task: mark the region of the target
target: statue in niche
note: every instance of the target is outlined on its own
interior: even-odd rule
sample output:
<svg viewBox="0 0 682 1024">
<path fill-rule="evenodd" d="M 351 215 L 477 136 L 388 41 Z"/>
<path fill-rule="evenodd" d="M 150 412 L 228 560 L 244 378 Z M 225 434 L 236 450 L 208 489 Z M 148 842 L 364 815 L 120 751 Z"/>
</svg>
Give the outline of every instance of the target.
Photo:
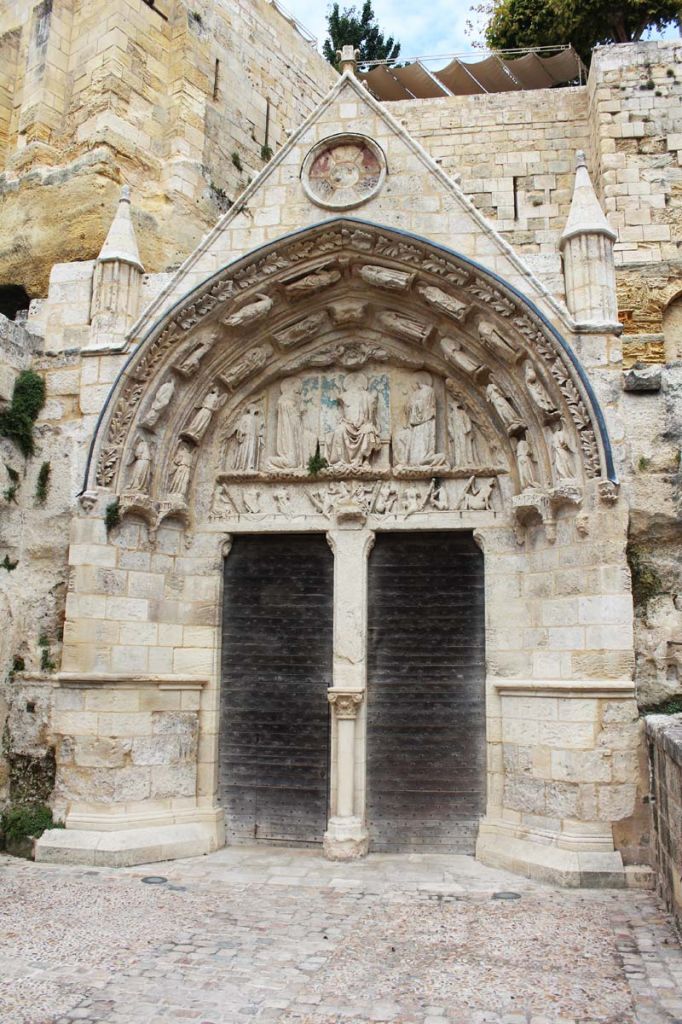
<svg viewBox="0 0 682 1024">
<path fill-rule="evenodd" d="M 529 441 L 526 437 L 522 437 L 517 441 L 516 448 L 516 459 L 521 491 L 536 489 L 540 486 L 535 476 L 535 458 Z"/>
<path fill-rule="evenodd" d="M 221 393 L 217 386 L 213 386 L 206 394 L 200 406 L 195 413 L 187 428 L 183 431 L 183 435 L 189 438 L 197 444 L 201 441 L 209 425 L 214 414 L 226 402 L 226 396 Z"/>
<path fill-rule="evenodd" d="M 264 429 L 262 411 L 259 404 L 249 403 L 234 424 L 227 436 L 233 443 L 233 448 L 231 462 L 231 468 L 241 471 L 257 471 L 264 442 Z"/>
<path fill-rule="evenodd" d="M 486 388 L 486 395 L 490 403 L 496 411 L 510 436 L 525 428 L 510 400 L 504 395 L 499 386 L 491 376 L 488 384 Z"/>
<path fill-rule="evenodd" d="M 442 352 L 448 361 L 468 375 L 476 378 L 481 376 L 486 370 L 485 366 L 477 362 L 464 352 L 461 345 L 457 342 L 450 338 L 443 338 L 440 343 Z"/>
<path fill-rule="evenodd" d="M 471 476 L 468 481 L 457 504 L 457 509 L 467 511 L 492 511 L 492 494 L 495 483 L 495 478 L 493 478 L 482 481 L 477 487 L 476 476 Z"/>
<path fill-rule="evenodd" d="M 145 494 L 149 485 L 151 474 L 152 452 L 150 443 L 146 439 L 139 437 L 136 443 L 129 461 L 131 467 L 126 490 Z"/>
<path fill-rule="evenodd" d="M 496 352 L 507 360 L 512 360 L 516 357 L 517 351 L 514 346 L 507 341 L 493 325 L 487 321 L 481 321 L 478 325 L 478 333 L 481 340 L 488 348 Z"/>
<path fill-rule="evenodd" d="M 254 301 L 243 306 L 237 311 L 225 318 L 221 321 L 228 327 L 238 327 L 250 323 L 256 322 L 264 317 L 271 309 L 273 305 L 273 300 L 266 295 L 257 295 Z"/>
<path fill-rule="evenodd" d="M 175 390 L 175 384 L 173 380 L 169 380 L 160 386 L 155 395 L 152 404 L 141 422 L 143 426 L 149 429 L 153 429 L 163 413 L 170 403 L 173 397 Z"/>
<path fill-rule="evenodd" d="M 444 465 L 446 461 L 444 454 L 436 452 L 436 401 L 431 374 L 424 372 L 416 375 L 413 382 L 407 410 L 407 426 L 398 432 L 395 441 L 395 452 L 397 464 L 407 466 L 425 466 Z"/>
<path fill-rule="evenodd" d="M 306 465 L 309 457 L 315 450 L 317 439 L 311 432 L 306 430 L 304 425 L 301 404 L 302 383 L 299 379 L 289 378 L 282 381 L 280 387 L 281 393 L 277 403 L 276 455 L 270 458 L 269 466 L 276 469 L 299 468 Z"/>
<path fill-rule="evenodd" d="M 560 420 L 558 428 L 552 433 L 551 446 L 552 453 L 556 475 L 559 481 L 572 481 L 576 479 L 575 462 L 575 451 L 571 444 L 562 420 Z"/>
<path fill-rule="evenodd" d="M 168 489 L 170 494 L 177 495 L 186 498 L 189 487 L 192 463 L 192 450 L 186 443 L 180 442 L 177 447 L 172 463 Z"/>
<path fill-rule="evenodd" d="M 214 331 L 206 338 L 200 340 L 198 344 L 194 346 L 186 357 L 180 364 L 178 368 L 182 374 L 189 376 L 193 375 L 199 368 L 202 359 L 210 349 L 217 337 L 218 332 Z"/>
<path fill-rule="evenodd" d="M 552 400 L 538 376 L 534 367 L 531 362 L 526 362 L 524 368 L 525 380 L 528 391 L 531 398 L 534 403 L 543 414 L 550 417 L 556 415 L 558 412 L 556 405 Z"/>
<path fill-rule="evenodd" d="M 346 374 L 343 386 L 343 392 L 337 400 L 341 415 L 341 420 L 333 432 L 328 447 L 327 459 L 330 465 L 341 464 L 360 466 L 368 464 L 373 454 L 379 450 L 381 445 L 377 423 L 378 396 L 369 392 L 367 376 L 360 372 Z"/>
<path fill-rule="evenodd" d="M 259 346 L 249 351 L 234 367 L 229 370 L 225 371 L 220 375 L 221 379 L 228 389 L 232 391 L 240 384 L 265 366 L 268 356 L 268 349 L 262 346 Z"/>
<path fill-rule="evenodd" d="M 464 407 L 459 401 L 452 399 L 448 404 L 448 433 L 452 444 L 453 454 L 453 464 L 455 468 L 463 466 L 471 466 L 480 462 L 481 458 L 478 448 L 475 424 Z"/>
</svg>

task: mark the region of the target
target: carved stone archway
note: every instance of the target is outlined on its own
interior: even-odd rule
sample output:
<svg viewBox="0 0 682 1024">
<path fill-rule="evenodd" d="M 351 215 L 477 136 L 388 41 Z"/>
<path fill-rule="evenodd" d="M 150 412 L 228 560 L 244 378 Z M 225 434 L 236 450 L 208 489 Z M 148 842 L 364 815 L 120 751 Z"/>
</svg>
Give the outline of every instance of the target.
<svg viewBox="0 0 682 1024">
<path fill-rule="evenodd" d="M 586 511 L 599 516 L 618 494 L 604 421 L 586 377 L 566 342 L 530 302 L 480 265 L 421 239 L 358 220 L 343 217 L 285 237 L 226 267 L 178 304 L 139 342 L 115 384 L 92 441 L 83 506 L 117 503 L 124 526 L 137 523 L 131 544 L 171 553 L 149 562 L 163 592 L 168 571 L 185 595 L 205 592 L 193 583 L 196 575 L 215 573 L 215 555 L 235 532 L 313 531 L 326 532 L 335 556 L 332 811 L 325 845 L 330 856 L 356 856 L 366 848 L 364 821 L 364 720 L 367 558 L 376 530 L 471 530 L 485 552 L 487 625 L 488 807 L 482 856 L 502 862 L 490 837 L 501 835 L 507 847 L 512 820 L 517 842 L 552 846 L 592 851 L 612 873 L 615 861 L 608 814 L 585 803 L 576 785 L 567 816 L 557 812 L 549 759 L 541 760 L 530 808 L 500 756 L 505 703 L 540 693 L 560 694 L 569 641 L 582 653 L 585 630 L 555 637 L 542 630 L 541 598 L 552 590 L 556 565 L 597 560 L 587 538 Z M 176 656 L 172 665 L 198 667 L 192 676 L 203 675 L 202 720 L 196 810 L 186 809 L 184 821 L 220 821 L 215 795 L 220 591 L 210 598 L 147 603 L 148 621 L 184 633 L 188 614 L 207 624 L 202 660 Z M 116 683 L 100 644 L 96 653 L 66 653 L 63 677 L 86 685 L 96 663 L 101 677 Z M 593 705 L 596 722 L 604 694 L 630 695 L 631 683 L 618 687 L 588 678 L 569 690 Z M 105 819 L 72 803 L 71 824 L 91 828 Z"/>
</svg>

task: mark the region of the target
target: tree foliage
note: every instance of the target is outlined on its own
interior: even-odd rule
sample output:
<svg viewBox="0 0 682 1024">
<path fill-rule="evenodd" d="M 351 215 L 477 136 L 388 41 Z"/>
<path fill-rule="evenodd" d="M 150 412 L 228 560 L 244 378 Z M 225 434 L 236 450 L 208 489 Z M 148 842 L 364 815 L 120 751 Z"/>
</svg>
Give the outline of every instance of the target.
<svg viewBox="0 0 682 1024">
<path fill-rule="evenodd" d="M 585 62 L 589 64 L 592 48 L 598 44 L 633 42 L 640 39 L 647 29 L 661 29 L 682 17 L 682 5 L 680 0 L 582 0 L 581 4 L 573 0 L 494 0 L 492 7 L 488 8 L 489 19 L 485 31 L 486 44 L 493 50 L 559 45 L 571 43 Z"/>
<path fill-rule="evenodd" d="M 341 9 L 338 2 L 331 4 L 327 17 L 328 25 L 328 37 L 323 44 L 323 55 L 332 65 L 337 66 L 337 52 L 345 45 L 351 45 L 359 51 L 359 64 L 371 61 L 384 61 L 391 63 L 397 59 L 401 46 L 392 36 L 386 38 L 376 22 L 371 0 L 365 0 L 360 11 L 354 6 Z"/>
</svg>

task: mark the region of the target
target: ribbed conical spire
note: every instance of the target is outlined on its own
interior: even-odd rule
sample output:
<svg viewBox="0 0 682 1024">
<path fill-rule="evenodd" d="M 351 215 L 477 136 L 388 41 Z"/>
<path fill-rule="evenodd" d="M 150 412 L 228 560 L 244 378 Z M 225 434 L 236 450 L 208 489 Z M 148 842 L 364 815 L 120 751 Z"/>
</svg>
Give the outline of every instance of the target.
<svg viewBox="0 0 682 1024">
<path fill-rule="evenodd" d="M 140 271 L 144 272 L 139 253 L 130 211 L 130 188 L 125 184 L 122 188 L 117 210 L 99 255 L 98 262 L 120 261 L 137 267 Z"/>
<path fill-rule="evenodd" d="M 577 235 L 602 234 L 615 241 L 617 237 L 617 233 L 608 222 L 593 187 L 586 164 L 585 153 L 580 149 L 576 155 L 576 173 L 573 196 L 567 222 L 559 242 L 561 249 L 567 240 Z"/>
</svg>

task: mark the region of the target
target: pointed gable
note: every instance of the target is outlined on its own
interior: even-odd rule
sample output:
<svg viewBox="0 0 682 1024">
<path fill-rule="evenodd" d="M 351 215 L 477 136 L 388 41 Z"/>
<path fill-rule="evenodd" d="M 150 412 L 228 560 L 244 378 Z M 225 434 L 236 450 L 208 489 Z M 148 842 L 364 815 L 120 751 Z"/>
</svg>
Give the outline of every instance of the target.
<svg viewBox="0 0 682 1024">
<path fill-rule="evenodd" d="M 350 207 L 332 209 L 315 201 L 302 181 L 302 170 L 313 147 L 325 140 L 349 135 L 364 136 L 385 155 L 386 173 L 380 189 L 365 201 L 354 203 L 350 215 L 420 236 L 472 259 L 518 288 L 558 325 L 567 326 L 568 312 L 516 252 L 418 142 L 393 117 L 385 105 L 376 101 L 350 71 L 345 71 L 316 110 L 294 134 L 196 248 L 161 294 L 147 307 L 132 332 L 133 338 L 141 339 L 158 319 L 181 299 L 223 267 L 247 253 L 301 229 L 332 219 Z"/>
</svg>

